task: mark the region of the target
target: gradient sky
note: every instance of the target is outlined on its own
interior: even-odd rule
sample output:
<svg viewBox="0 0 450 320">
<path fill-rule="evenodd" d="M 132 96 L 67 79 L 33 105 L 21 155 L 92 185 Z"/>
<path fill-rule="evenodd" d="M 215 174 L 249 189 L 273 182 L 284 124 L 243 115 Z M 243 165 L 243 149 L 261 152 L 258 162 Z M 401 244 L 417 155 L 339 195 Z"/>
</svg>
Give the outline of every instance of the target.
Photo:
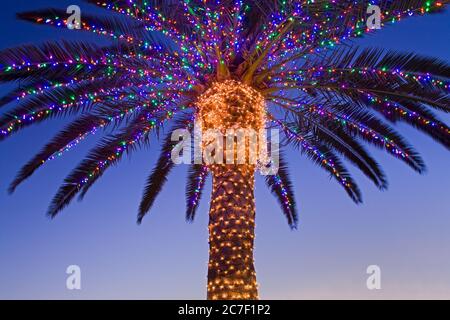
<svg viewBox="0 0 450 320">
<path fill-rule="evenodd" d="M 187 224 L 184 219 L 184 194 L 186 167 L 177 167 L 152 211 L 141 226 L 136 225 L 137 208 L 145 181 L 158 155 L 159 145 L 154 143 L 152 148 L 138 153 L 107 172 L 82 203 L 75 202 L 54 220 L 45 217 L 47 206 L 63 179 L 96 142 L 95 138 L 41 169 L 12 196 L 6 195 L 7 186 L 21 166 L 43 146 L 64 124 L 60 119 L 28 129 L 0 144 L 0 299 L 204 299 L 206 295 L 206 279 L 208 252 L 207 236 L 207 214 L 209 197 L 206 191 L 194 224 Z M 401 162 L 377 150 L 371 149 L 383 165 L 390 182 L 389 191 L 380 192 L 355 170 L 353 171 L 364 193 L 364 205 L 354 205 L 339 185 L 329 179 L 328 175 L 295 152 L 289 152 L 288 157 L 299 205 L 300 223 L 299 230 L 291 231 L 273 198 L 259 176 L 256 187 L 257 212 L 256 265 L 261 299 L 360 298 L 377 299 L 388 298 L 450 298 L 450 188 L 449 152 L 429 138 L 402 125 L 399 129 L 424 157 L 429 171 L 424 175 L 418 175 Z M 364 46 L 382 47 L 434 56 L 450 61 L 450 13 L 448 9 L 444 14 L 409 19 L 356 42 Z M 32 25 L 15 19 L 15 12 L 52 6 L 63 9 L 78 2 L 83 11 L 99 11 L 80 1 L 17 0 L 4 2 L 0 11 L 0 49 L 27 43 L 37 43 L 47 40 L 94 39 L 72 31 Z M 366 267 L 373 264 L 380 265 L 382 273 L 382 291 L 369 291 L 366 287 Z M 80 265 L 82 272 L 82 291 L 66 290 L 66 267 L 73 264 Z M 0 94 L 4 94 L 9 86 L 2 85 Z M 449 124 L 450 117 L 441 115 Z"/>
</svg>

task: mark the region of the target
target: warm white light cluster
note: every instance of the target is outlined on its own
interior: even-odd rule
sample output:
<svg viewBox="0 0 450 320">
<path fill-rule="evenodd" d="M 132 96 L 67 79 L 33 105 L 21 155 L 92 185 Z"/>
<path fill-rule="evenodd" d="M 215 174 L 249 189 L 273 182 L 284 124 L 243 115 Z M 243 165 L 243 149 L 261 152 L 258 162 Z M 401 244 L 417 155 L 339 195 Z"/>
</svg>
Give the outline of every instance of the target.
<svg viewBox="0 0 450 320">
<path fill-rule="evenodd" d="M 228 80 L 223 82 L 214 83 L 206 92 L 199 97 L 197 104 L 198 109 L 196 122 L 202 134 L 202 142 L 203 158 L 207 164 L 215 163 L 240 164 L 246 163 L 256 165 L 262 156 L 267 164 L 267 136 L 265 131 L 266 121 L 266 113 L 264 97 L 260 93 L 249 86 L 233 80 Z"/>
<path fill-rule="evenodd" d="M 266 119 L 265 100 L 263 95 L 251 87 L 242 83 L 232 80 L 227 81 L 214 83 L 208 90 L 199 97 L 197 104 L 199 113 L 197 121 L 200 121 L 204 130 L 213 129 L 220 130 L 224 135 L 227 129 L 252 129 L 256 131 L 265 129 Z"/>
</svg>

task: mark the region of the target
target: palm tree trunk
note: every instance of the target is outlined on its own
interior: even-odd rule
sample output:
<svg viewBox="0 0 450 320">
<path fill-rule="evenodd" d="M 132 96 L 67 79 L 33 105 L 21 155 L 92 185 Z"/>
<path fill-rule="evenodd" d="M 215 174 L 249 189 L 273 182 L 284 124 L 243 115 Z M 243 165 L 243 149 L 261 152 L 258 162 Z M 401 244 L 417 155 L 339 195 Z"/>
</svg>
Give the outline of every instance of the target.
<svg viewBox="0 0 450 320">
<path fill-rule="evenodd" d="M 251 165 L 213 165 L 211 169 L 213 177 L 213 185 L 209 217 L 209 245 L 208 288 L 207 299 L 236 300 L 244 299 L 251 300 L 258 299 L 256 276 L 253 257 L 255 218 L 254 181 L 255 167 Z"/>
</svg>

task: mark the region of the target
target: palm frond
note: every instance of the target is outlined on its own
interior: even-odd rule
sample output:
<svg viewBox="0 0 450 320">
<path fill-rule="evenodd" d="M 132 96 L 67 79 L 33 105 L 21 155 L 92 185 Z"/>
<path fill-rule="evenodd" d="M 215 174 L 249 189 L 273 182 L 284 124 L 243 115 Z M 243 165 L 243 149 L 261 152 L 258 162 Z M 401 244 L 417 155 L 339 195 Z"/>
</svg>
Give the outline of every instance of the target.
<svg viewBox="0 0 450 320">
<path fill-rule="evenodd" d="M 286 142 L 300 151 L 316 164 L 330 174 L 330 177 L 334 178 L 345 190 L 351 199 L 356 203 L 362 203 L 362 197 L 361 192 L 358 186 L 351 176 L 349 172 L 335 153 L 327 146 L 315 136 L 309 132 L 300 132 L 298 127 L 286 124 L 282 121 L 272 118 L 272 120 L 280 126 L 286 138 Z"/>
<path fill-rule="evenodd" d="M 208 170 L 207 166 L 198 164 L 194 164 L 190 166 L 187 179 L 186 190 L 186 221 L 192 222 L 195 218 L 196 212 L 200 202 L 205 185 L 208 174 Z"/>
<path fill-rule="evenodd" d="M 175 28 L 178 33 L 190 35 L 194 32 L 194 29 L 186 15 L 186 10 L 183 1 L 171 0 L 137 0 L 132 2 L 132 3 L 126 0 L 119 0 L 112 3 L 106 3 L 105 1 L 93 0 L 84 0 L 87 2 L 95 5 L 118 13 L 123 14 L 140 22 L 151 30 L 158 30 L 160 26 L 164 26 L 167 29 Z M 191 1 L 189 2 L 193 3 L 196 1 Z"/>
<path fill-rule="evenodd" d="M 121 160 L 124 154 L 129 154 L 149 143 L 149 133 L 153 128 L 149 123 L 145 111 L 141 111 L 140 116 L 136 119 L 118 134 L 112 135 L 103 139 L 71 173 L 64 181 L 64 182 L 53 199 L 49 208 L 48 213 L 49 217 L 54 217 L 63 209 L 67 206 L 80 191 L 85 195 L 87 190 L 91 188 L 96 181 L 104 174 L 107 169 L 116 164 Z"/>
<path fill-rule="evenodd" d="M 292 229 L 296 229 L 298 222 L 297 205 L 294 193 L 293 185 L 289 176 L 288 167 L 287 163 L 284 159 L 284 155 L 280 152 L 279 163 L 279 167 L 277 173 L 274 175 L 266 175 L 265 180 L 266 185 L 277 200 L 280 205 L 282 211 L 286 217 L 289 225 Z"/>
<path fill-rule="evenodd" d="M 60 81 L 64 79 L 73 79 L 84 75 L 88 73 L 91 77 L 95 77 L 97 73 L 102 72 L 109 67 L 113 67 L 113 64 L 108 64 L 105 50 L 92 44 L 63 42 L 59 43 L 54 42 L 41 45 L 25 45 L 20 47 L 7 49 L 0 52 L 0 81 L 4 82 L 16 80 L 31 81 L 38 79 L 51 79 L 54 81 Z"/>
<path fill-rule="evenodd" d="M 297 127 L 305 129 L 312 132 L 317 138 L 329 147 L 343 156 L 357 167 L 379 188 L 383 190 L 387 188 L 387 182 L 386 177 L 379 165 L 363 146 L 360 144 L 337 125 L 335 121 L 330 121 L 330 120 L 303 114 L 301 116 L 296 114 L 295 118 Z"/>
<path fill-rule="evenodd" d="M 403 137 L 387 124 L 381 121 L 369 112 L 360 109 L 356 106 L 346 104 L 344 105 L 328 105 L 324 111 L 319 109 L 311 112 L 328 115 L 348 134 L 356 137 L 370 144 L 383 149 L 390 154 L 403 161 L 414 170 L 420 173 L 424 172 L 426 168 L 423 160 L 410 144 Z"/>
<path fill-rule="evenodd" d="M 295 100 L 312 99 L 319 105 L 324 102 L 337 105 L 354 104 L 362 110 L 368 108 L 377 112 L 391 122 L 402 121 L 425 133 L 438 142 L 448 148 L 450 141 L 450 128 L 436 117 L 428 108 L 432 108 L 446 112 L 450 111 L 450 97 L 446 80 L 450 70 L 450 66 L 440 60 L 413 55 L 375 49 L 368 49 L 360 51 L 356 48 L 348 49 L 344 48 L 333 52 L 319 61 L 306 63 L 301 69 L 287 72 L 286 74 L 274 77 L 272 81 L 273 85 L 267 91 L 273 93 L 279 99 L 288 101 L 286 93 L 296 93 L 300 96 Z M 279 86 L 277 82 L 284 82 L 286 86 Z"/>
<path fill-rule="evenodd" d="M 135 21 L 124 18 L 120 16 L 106 17 L 94 16 L 86 14 L 83 14 L 81 24 L 79 30 L 91 32 L 100 35 L 110 37 L 115 40 L 124 41 L 141 45 L 148 39 L 147 33 L 143 25 Z M 53 8 L 48 9 L 18 13 L 17 18 L 34 23 L 48 25 L 61 28 L 67 28 L 67 19 L 69 15 L 63 10 Z"/>
<path fill-rule="evenodd" d="M 100 78 L 71 87 L 64 87 L 48 90 L 44 93 L 40 95 L 32 97 L 20 102 L 17 106 L 10 111 L 0 116 L 0 129 L 7 130 L 8 134 L 0 136 L 0 141 L 25 128 L 53 118 L 71 116 L 91 111 L 97 106 L 104 104 L 108 105 L 112 108 L 119 99 L 116 97 L 121 97 L 123 107 L 132 108 L 144 103 L 139 97 L 130 98 L 124 98 L 124 89 L 120 87 L 127 84 L 126 79 L 108 79 Z M 103 93 L 110 89 L 117 88 L 118 84 L 119 88 L 112 93 Z M 132 85 L 128 81 L 129 88 Z"/>
<path fill-rule="evenodd" d="M 112 125 L 117 126 L 123 121 L 127 121 L 137 110 L 129 109 L 127 105 L 123 103 L 116 105 L 104 102 L 102 110 L 89 114 L 83 115 L 71 123 L 54 137 L 42 150 L 23 166 L 9 187 L 8 192 L 13 193 L 20 184 L 33 175 L 34 172 L 50 160 L 62 154 L 66 151 L 71 149 L 85 138 L 90 133 L 94 133 L 98 130 L 104 130 Z"/>
<path fill-rule="evenodd" d="M 188 115 L 178 120 L 165 139 L 161 150 L 159 158 L 153 170 L 148 178 L 140 204 L 138 214 L 138 224 L 141 224 L 143 219 L 152 207 L 157 196 L 160 194 L 169 174 L 175 165 L 171 157 L 172 150 L 179 141 L 172 141 L 172 134 L 175 130 L 182 129 L 186 129 L 190 127 L 192 123 L 192 116 Z"/>
</svg>

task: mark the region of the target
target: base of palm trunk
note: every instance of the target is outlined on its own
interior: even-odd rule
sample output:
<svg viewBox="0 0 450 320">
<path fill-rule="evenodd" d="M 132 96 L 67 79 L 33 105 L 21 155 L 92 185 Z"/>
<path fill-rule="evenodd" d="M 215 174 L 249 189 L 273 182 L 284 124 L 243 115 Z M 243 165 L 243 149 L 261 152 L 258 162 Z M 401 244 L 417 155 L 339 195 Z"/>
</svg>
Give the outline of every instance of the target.
<svg viewBox="0 0 450 320">
<path fill-rule="evenodd" d="M 255 167 L 250 165 L 213 165 L 211 169 L 213 176 L 213 186 L 209 219 L 209 241 L 208 290 L 207 297 L 211 300 L 235 300 L 246 299 L 253 300 L 258 299 L 256 276 L 254 265 L 253 255 L 255 220 L 254 179 Z"/>
</svg>

